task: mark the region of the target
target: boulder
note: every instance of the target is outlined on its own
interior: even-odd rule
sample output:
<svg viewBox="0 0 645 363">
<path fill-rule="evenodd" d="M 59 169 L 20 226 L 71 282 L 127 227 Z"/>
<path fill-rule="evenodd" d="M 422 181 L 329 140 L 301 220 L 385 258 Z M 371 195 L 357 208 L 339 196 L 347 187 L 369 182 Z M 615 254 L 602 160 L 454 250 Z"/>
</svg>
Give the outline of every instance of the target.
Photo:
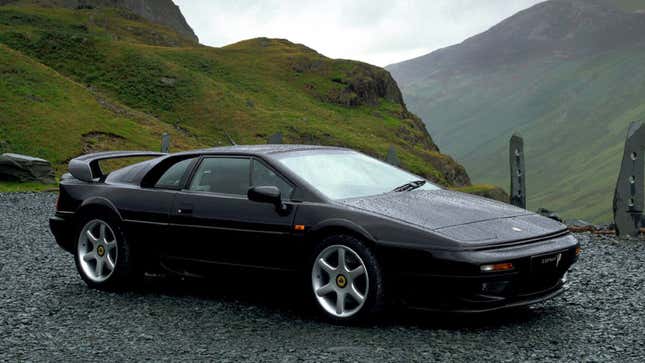
<svg viewBox="0 0 645 363">
<path fill-rule="evenodd" d="M 579 219 L 575 219 L 571 220 L 567 220 L 566 223 L 567 226 L 581 228 L 595 228 L 597 227 L 593 224 L 589 222 Z M 610 229 L 608 228 L 598 228 L 601 229 Z"/>
<path fill-rule="evenodd" d="M 595 227 L 597 230 L 604 231 L 615 231 L 615 227 L 616 227 L 614 223 L 611 223 L 607 224 L 602 224 L 598 225 Z"/>
<path fill-rule="evenodd" d="M 0 156 L 0 181 L 29 182 L 38 182 L 48 184 L 52 184 L 56 182 L 51 163 L 43 159 L 18 154 L 6 153 Z"/>
<path fill-rule="evenodd" d="M 556 213 L 550 210 L 543 208 L 539 208 L 537 211 L 537 213 L 545 217 L 552 219 L 561 223 L 563 223 L 564 222 L 562 218 Z"/>
</svg>

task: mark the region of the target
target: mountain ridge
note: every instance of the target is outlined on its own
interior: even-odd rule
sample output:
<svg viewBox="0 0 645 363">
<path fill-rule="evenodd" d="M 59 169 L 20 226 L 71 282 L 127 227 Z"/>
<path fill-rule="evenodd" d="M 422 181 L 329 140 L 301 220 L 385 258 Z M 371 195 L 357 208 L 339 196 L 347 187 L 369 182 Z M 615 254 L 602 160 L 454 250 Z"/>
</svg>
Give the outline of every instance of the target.
<svg viewBox="0 0 645 363">
<path fill-rule="evenodd" d="M 643 42 L 642 32 L 645 32 L 645 14 L 630 12 L 608 4 L 606 0 L 551 0 L 537 4 L 502 21 L 484 32 L 471 37 L 458 44 L 440 49 L 431 53 L 405 61 L 389 65 L 384 67 L 394 73 L 399 81 L 405 84 L 412 82 L 419 74 L 427 75 L 430 68 L 436 73 L 436 68 L 450 67 L 452 71 L 478 71 L 482 68 L 494 68 L 498 65 L 515 64 L 551 56 L 566 58 L 580 57 L 599 50 L 604 51 L 637 42 Z"/>
<path fill-rule="evenodd" d="M 60 7 L 73 9 L 114 8 L 120 8 L 125 9 L 149 21 L 157 23 L 166 26 L 170 28 L 187 39 L 196 42 L 200 41 L 182 14 L 178 6 L 174 4 L 172 0 L 0 0 L 0 6 L 5 5 L 24 5 L 54 7 Z"/>
</svg>

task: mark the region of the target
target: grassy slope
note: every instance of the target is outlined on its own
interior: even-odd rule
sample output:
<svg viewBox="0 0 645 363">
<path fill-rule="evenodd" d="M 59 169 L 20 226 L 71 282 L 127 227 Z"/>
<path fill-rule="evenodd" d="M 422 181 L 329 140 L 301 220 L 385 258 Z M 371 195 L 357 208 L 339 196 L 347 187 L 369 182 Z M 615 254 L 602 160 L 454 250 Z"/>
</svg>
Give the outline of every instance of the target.
<svg viewBox="0 0 645 363">
<path fill-rule="evenodd" d="M 58 168 L 57 172 L 61 172 L 67 159 L 84 151 L 84 147 L 103 147 L 90 144 L 101 141 L 99 137 L 80 136 L 93 133 L 115 134 L 121 136 L 113 141 L 109 136 L 107 141 L 119 143 L 115 146 L 132 149 L 158 149 L 162 132 L 170 132 L 176 145 L 183 147 L 194 147 L 198 145 L 195 141 L 182 135 L 169 125 L 121 106 L 129 115 L 120 116 L 101 106 L 97 100 L 98 95 L 92 93 L 82 86 L 64 77 L 48 67 L 36 62 L 20 53 L 0 44 L 0 113 L 2 117 L 0 128 L 3 144 L 3 149 L 42 157 L 52 161 Z"/>
<path fill-rule="evenodd" d="M 645 0 L 609 0 L 614 2 L 615 4 L 623 9 L 628 11 L 632 11 L 645 10 Z"/>
<path fill-rule="evenodd" d="M 584 218 L 596 221 L 609 221 L 611 217 L 611 203 L 626 131 L 630 122 L 645 120 L 645 47 L 602 54 L 592 59 L 564 61 L 552 58 L 549 62 L 504 69 L 484 76 L 461 75 L 458 81 L 453 79 L 448 82 L 436 81 L 403 89 L 411 109 L 423 116 L 435 138 L 444 151 L 456 156 L 466 167 L 475 181 L 508 186 L 508 141 L 513 131 L 519 131 L 525 139 L 527 170 L 527 189 L 530 208 L 546 207 L 560 211 L 568 218 Z"/>
<path fill-rule="evenodd" d="M 0 140 L 4 140 L 0 148 L 46 158 L 55 162 L 58 172 L 63 171 L 65 161 L 88 150 L 107 149 L 158 149 L 162 131 L 171 132 L 173 150 L 228 144 L 225 131 L 238 143 L 265 143 L 268 135 L 281 131 L 287 143 L 309 142 L 349 146 L 383 158 L 391 144 L 396 146 L 404 167 L 446 185 L 450 184 L 444 171 L 461 168 L 448 157 L 433 150 L 432 142 L 419 121 L 407 113 L 403 105 L 381 97 L 373 103 L 352 107 L 343 105 L 359 96 L 347 91 L 347 82 L 359 83 L 377 69 L 357 62 L 327 59 L 309 48 L 280 40 L 256 39 L 221 48 L 213 48 L 187 43 L 166 29 L 140 20 L 125 12 L 114 10 L 71 10 L 17 6 L 0 8 Z"/>
</svg>

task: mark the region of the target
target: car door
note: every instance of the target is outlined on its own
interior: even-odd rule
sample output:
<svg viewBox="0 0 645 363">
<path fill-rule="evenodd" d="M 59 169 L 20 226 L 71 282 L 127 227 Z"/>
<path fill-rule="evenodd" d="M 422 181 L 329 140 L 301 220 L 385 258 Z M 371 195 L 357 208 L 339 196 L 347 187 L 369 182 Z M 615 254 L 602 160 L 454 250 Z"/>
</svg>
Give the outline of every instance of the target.
<svg viewBox="0 0 645 363">
<path fill-rule="evenodd" d="M 173 231 L 174 240 L 168 257 L 194 263 L 236 265 L 283 269 L 288 269 L 296 264 L 289 257 L 292 225 L 296 208 L 288 199 L 293 187 L 290 183 L 276 173 L 266 164 L 255 158 L 235 156 L 205 156 L 200 162 L 185 188 L 177 193 L 171 213 L 171 227 Z M 286 210 L 280 211 L 274 204 L 254 202 L 247 199 L 247 191 L 255 183 L 273 184 L 284 191 Z"/>
<path fill-rule="evenodd" d="M 188 156 L 176 158 L 165 160 L 155 171 L 156 176 L 150 184 L 139 187 L 130 187 L 124 186 L 118 190 L 118 193 L 113 193 L 109 196 L 118 207 L 122 217 L 126 223 L 129 236 L 138 243 L 145 245 L 146 251 L 158 251 L 160 246 L 168 231 L 169 215 L 175 196 L 176 191 L 180 188 L 193 164 L 197 162 L 197 157 Z"/>
</svg>

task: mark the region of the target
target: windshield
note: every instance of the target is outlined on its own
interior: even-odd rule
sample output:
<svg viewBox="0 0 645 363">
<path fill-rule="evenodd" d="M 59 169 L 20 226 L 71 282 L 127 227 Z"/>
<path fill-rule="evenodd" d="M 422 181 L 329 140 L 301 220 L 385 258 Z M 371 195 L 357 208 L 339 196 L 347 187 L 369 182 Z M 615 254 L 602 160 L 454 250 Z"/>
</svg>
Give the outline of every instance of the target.
<svg viewBox="0 0 645 363">
<path fill-rule="evenodd" d="M 375 195 L 389 192 L 408 183 L 425 179 L 360 153 L 347 150 L 315 150 L 290 153 L 278 155 L 277 159 L 286 167 L 309 183 L 330 199 L 343 199 Z M 440 188 L 426 181 L 426 183 L 418 187 L 419 190 L 435 190 Z"/>
</svg>

